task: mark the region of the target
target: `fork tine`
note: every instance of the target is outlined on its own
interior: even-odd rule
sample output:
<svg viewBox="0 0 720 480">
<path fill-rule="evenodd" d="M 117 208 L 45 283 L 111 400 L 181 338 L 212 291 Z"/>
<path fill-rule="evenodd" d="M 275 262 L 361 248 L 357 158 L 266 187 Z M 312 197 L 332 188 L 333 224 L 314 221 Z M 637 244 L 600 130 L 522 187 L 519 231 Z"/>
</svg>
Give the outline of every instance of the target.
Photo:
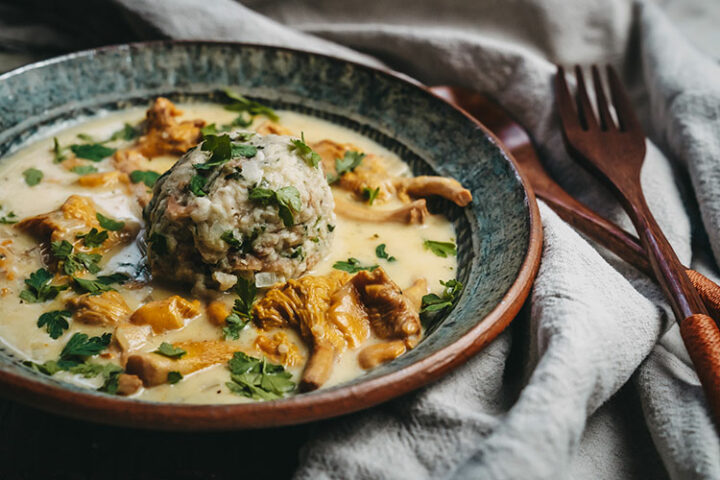
<svg viewBox="0 0 720 480">
<path fill-rule="evenodd" d="M 592 106 L 589 99 L 582 71 L 579 65 L 576 64 L 575 71 L 577 82 L 577 99 L 578 113 L 580 118 L 587 130 L 597 129 L 598 125 L 594 113 Z"/>
<path fill-rule="evenodd" d="M 593 64 L 592 69 L 593 82 L 596 96 L 596 101 L 600 119 L 600 125 L 603 130 L 615 130 L 616 127 L 610 113 L 607 100 L 597 66 Z"/>
<path fill-rule="evenodd" d="M 555 77 L 555 86 L 556 100 L 564 132 L 574 129 L 581 129 L 582 127 L 578 118 L 568 86 L 565 79 L 565 72 L 562 66 L 557 66 L 557 71 Z"/>
<path fill-rule="evenodd" d="M 642 128 L 635 114 L 631 103 L 623 87 L 615 70 L 611 66 L 607 66 L 607 72 L 609 85 L 614 107 L 617 114 L 618 122 L 620 127 L 623 131 L 634 132 L 642 134 Z"/>
</svg>

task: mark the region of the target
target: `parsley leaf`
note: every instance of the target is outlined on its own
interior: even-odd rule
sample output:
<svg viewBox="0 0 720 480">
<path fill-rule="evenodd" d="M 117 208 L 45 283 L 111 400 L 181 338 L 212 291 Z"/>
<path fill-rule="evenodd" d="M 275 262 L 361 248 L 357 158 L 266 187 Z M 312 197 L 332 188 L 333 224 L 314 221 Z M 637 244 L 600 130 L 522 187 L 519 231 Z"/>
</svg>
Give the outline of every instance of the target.
<svg viewBox="0 0 720 480">
<path fill-rule="evenodd" d="M 0 217 L 0 224 L 14 224 L 18 222 L 19 221 L 14 219 L 18 217 L 16 215 L 13 211 L 9 211 L 5 216 Z"/>
<path fill-rule="evenodd" d="M 233 143 L 231 146 L 232 158 L 236 158 L 241 156 L 243 157 L 250 158 L 254 157 L 257 153 L 257 147 L 252 145 L 242 144 Z"/>
<path fill-rule="evenodd" d="M 183 379 L 183 375 L 180 372 L 176 371 L 169 371 L 167 375 L 167 380 L 169 384 L 175 384 L 179 382 L 179 381 Z"/>
<path fill-rule="evenodd" d="M 462 289 L 462 283 L 453 279 L 446 282 L 440 281 L 441 284 L 445 287 L 441 295 L 431 294 L 424 295 L 422 298 L 422 307 L 419 313 L 428 313 L 441 311 L 451 306 Z"/>
<path fill-rule="evenodd" d="M 232 155 L 232 148 L 230 136 L 226 134 L 222 135 L 214 135 L 210 134 L 205 136 L 200 150 L 212 152 L 211 158 L 206 163 L 193 165 L 197 169 L 206 170 L 224 163 L 230 160 Z"/>
<path fill-rule="evenodd" d="M 121 221 L 117 221 L 110 218 L 106 217 L 100 213 L 96 213 L 96 217 L 101 227 L 107 230 L 112 231 L 118 231 L 125 227 L 125 223 Z"/>
<path fill-rule="evenodd" d="M 329 177 L 327 181 L 331 184 L 337 181 L 346 173 L 354 171 L 354 169 L 360 165 L 366 154 L 356 151 L 346 151 L 343 158 L 335 158 L 335 167 L 336 173 L 334 177 Z"/>
<path fill-rule="evenodd" d="M 385 250 L 386 246 L 383 242 L 383 244 L 378 245 L 375 250 L 376 255 L 378 258 L 385 259 L 389 262 L 393 262 L 397 259 L 393 256 L 389 256 L 387 252 Z"/>
<path fill-rule="evenodd" d="M 292 375 L 281 366 L 268 363 L 266 359 L 261 360 L 249 356 L 242 352 L 236 352 L 228 364 L 231 374 L 231 381 L 225 384 L 232 393 L 259 400 L 269 400 L 281 398 L 288 392 L 292 391 L 295 387 L 295 383 L 290 380 Z"/>
<path fill-rule="evenodd" d="M 35 168 L 29 168 L 22 172 L 27 185 L 32 187 L 40 183 L 44 176 L 43 172 Z"/>
<path fill-rule="evenodd" d="M 304 136 L 304 132 L 301 132 L 301 139 L 292 139 L 289 147 L 290 151 L 297 151 L 298 155 L 303 159 L 308 166 L 317 168 L 321 160 L 320 156 L 309 147 L 305 142 Z"/>
<path fill-rule="evenodd" d="M 241 249 L 243 244 L 242 240 L 237 239 L 234 235 L 234 233 L 231 229 L 226 231 L 224 231 L 220 238 L 224 241 L 229 244 L 230 247 L 237 250 Z"/>
<path fill-rule="evenodd" d="M 294 225 L 294 217 L 293 212 L 298 212 L 302 210 L 302 203 L 299 191 L 294 186 L 286 186 L 275 191 L 266 188 L 256 187 L 251 190 L 249 196 L 250 199 L 264 205 L 275 204 L 278 208 L 278 213 L 284 224 L 287 227 Z"/>
<path fill-rule="evenodd" d="M 52 285 L 51 282 L 53 275 L 47 270 L 42 268 L 31 274 L 29 278 L 25 280 L 25 284 L 29 287 L 20 293 L 20 298 L 29 303 L 39 303 L 55 298 L 59 292 L 68 288 L 68 285 Z"/>
<path fill-rule="evenodd" d="M 363 197 L 364 197 L 368 204 L 368 205 L 372 205 L 374 201 L 377 197 L 381 188 L 378 187 L 374 189 L 368 187 L 364 187 L 362 190 Z"/>
<path fill-rule="evenodd" d="M 215 123 L 210 124 L 206 125 L 200 129 L 200 132 L 203 137 L 211 135 L 217 135 L 217 133 L 219 133 L 218 129 Z"/>
<path fill-rule="evenodd" d="M 156 172 L 152 171 L 147 171 L 135 170 L 130 173 L 130 180 L 134 183 L 144 183 L 147 187 L 152 188 L 157 180 L 160 176 L 160 174 Z"/>
<path fill-rule="evenodd" d="M 206 184 L 207 180 L 203 176 L 197 175 L 193 175 L 189 183 L 189 189 L 195 196 L 202 197 L 206 196 L 207 192 L 203 190 Z"/>
<path fill-rule="evenodd" d="M 71 171 L 79 175 L 84 175 L 98 172 L 97 168 L 91 165 L 77 165 L 73 167 L 72 166 Z"/>
<path fill-rule="evenodd" d="M 423 244 L 425 248 L 430 250 L 436 255 L 440 257 L 446 258 L 450 255 L 454 256 L 457 255 L 457 251 L 456 246 L 454 242 L 442 242 L 429 240 L 425 240 Z"/>
<path fill-rule="evenodd" d="M 76 289 L 82 293 L 88 293 L 91 295 L 97 295 L 103 292 L 116 290 L 114 288 L 110 287 L 107 283 L 97 280 L 86 279 L 72 276 L 72 278 L 75 283 Z"/>
<path fill-rule="evenodd" d="M 92 143 L 88 144 L 75 144 L 70 146 L 70 150 L 79 158 L 87 159 L 95 162 L 99 162 L 115 153 L 115 149 L 106 147 L 99 143 Z"/>
<path fill-rule="evenodd" d="M 51 251 L 54 257 L 62 262 L 62 270 L 66 275 L 71 275 L 80 270 L 85 269 L 94 274 L 101 270 L 98 264 L 103 257 L 98 254 L 90 254 L 82 252 L 73 254 L 73 246 L 65 240 L 59 241 L 51 242 Z"/>
<path fill-rule="evenodd" d="M 67 320 L 72 315 L 70 311 L 62 310 L 55 310 L 53 311 L 46 312 L 39 316 L 37 323 L 38 328 L 45 326 L 47 332 L 51 338 L 56 339 L 62 335 L 63 331 L 68 329 L 69 325 Z"/>
<path fill-rule="evenodd" d="M 263 115 L 274 121 L 278 121 L 279 118 L 273 109 L 256 101 L 251 100 L 229 89 L 225 89 L 224 92 L 226 96 L 234 101 L 225 106 L 226 110 L 241 112 L 246 112 L 251 116 Z"/>
<path fill-rule="evenodd" d="M 187 351 L 183 349 L 166 342 L 162 342 L 158 349 L 153 352 L 154 353 L 168 357 L 174 359 L 178 359 L 187 354 Z"/>
<path fill-rule="evenodd" d="M 154 233 L 150 235 L 149 240 L 151 247 L 152 251 L 158 255 L 165 255 L 169 253 L 166 236 L 158 233 Z"/>
<path fill-rule="evenodd" d="M 377 265 L 363 266 L 357 258 L 351 257 L 346 261 L 338 261 L 333 264 L 333 268 L 338 270 L 345 271 L 352 274 L 365 270 L 366 271 L 372 271 L 379 267 Z"/>
<path fill-rule="evenodd" d="M 108 234 L 107 231 L 99 231 L 93 227 L 90 231 L 84 234 L 80 234 L 76 235 L 76 239 L 83 239 L 84 245 L 90 248 L 100 247 L 108 238 Z"/>
<path fill-rule="evenodd" d="M 109 345 L 112 337 L 112 333 L 105 333 L 99 337 L 89 337 L 84 333 L 75 333 L 62 350 L 60 356 L 60 360 L 76 360 L 80 358 L 97 355 Z"/>
<path fill-rule="evenodd" d="M 139 136 L 141 132 L 139 127 L 135 127 L 128 123 L 125 123 L 123 127 L 112 134 L 108 141 L 122 140 L 129 141 Z"/>
<path fill-rule="evenodd" d="M 53 137 L 53 154 L 54 160 L 53 158 L 54 163 L 60 163 L 66 159 L 66 155 L 62 153 L 64 149 L 60 145 L 58 140 L 57 137 Z"/>
<path fill-rule="evenodd" d="M 234 289 L 239 298 L 235 300 L 231 314 L 225 319 L 226 325 L 223 329 L 223 333 L 226 339 L 231 339 L 238 340 L 240 332 L 248 323 L 251 316 L 251 312 L 257 293 L 257 289 L 254 281 L 239 277 Z"/>
</svg>

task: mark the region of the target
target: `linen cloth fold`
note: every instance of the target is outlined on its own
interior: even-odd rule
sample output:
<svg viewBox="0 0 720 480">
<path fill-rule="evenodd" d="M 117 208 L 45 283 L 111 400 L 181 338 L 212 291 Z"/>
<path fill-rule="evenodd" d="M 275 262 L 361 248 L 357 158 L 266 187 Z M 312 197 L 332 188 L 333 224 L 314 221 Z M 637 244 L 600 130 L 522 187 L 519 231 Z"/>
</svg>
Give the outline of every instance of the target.
<svg viewBox="0 0 720 480">
<path fill-rule="evenodd" d="M 656 284 L 617 258 L 581 237 L 541 203 L 545 239 L 541 266 L 529 303 L 510 328 L 470 361 L 431 386 L 367 411 L 319 423 L 301 454 L 296 479 L 456 478 L 523 479 L 589 478 L 598 479 L 670 478 L 679 479 L 720 479 L 720 441 L 672 315 Z M 611 63 L 622 72 L 650 139 L 642 180 L 650 207 L 682 261 L 716 280 L 720 247 L 720 67 L 688 44 L 653 4 L 644 2 L 610 1 L 515 0 L 510 2 L 449 0 L 443 1 L 299 0 L 291 2 L 248 0 L 245 6 L 230 0 L 113 0 L 137 30 L 151 37 L 248 41 L 318 51 L 378 66 L 383 64 L 430 84 L 457 84 L 491 94 L 531 132 L 547 169 L 566 189 L 588 205 L 632 231 L 632 225 L 609 193 L 568 158 L 563 147 L 552 92 L 554 63 Z"/>
</svg>

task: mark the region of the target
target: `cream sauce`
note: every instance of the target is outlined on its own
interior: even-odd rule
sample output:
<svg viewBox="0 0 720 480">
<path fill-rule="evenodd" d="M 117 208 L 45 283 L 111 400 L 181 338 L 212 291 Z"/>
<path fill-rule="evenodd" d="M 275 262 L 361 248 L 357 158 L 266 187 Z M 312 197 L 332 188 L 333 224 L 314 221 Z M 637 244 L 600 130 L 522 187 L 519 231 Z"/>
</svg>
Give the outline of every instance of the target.
<svg viewBox="0 0 720 480">
<path fill-rule="evenodd" d="M 322 274 L 330 272 L 335 262 L 353 257 L 368 265 L 379 264 L 401 288 L 411 285 L 415 279 L 425 277 L 432 292 L 442 291 L 439 281 L 455 277 L 456 257 L 440 258 L 424 248 L 423 240 L 455 241 L 453 225 L 442 215 L 431 215 L 423 225 L 381 224 L 358 222 L 338 216 L 332 252 L 309 273 Z M 72 193 L 91 197 L 101 211 L 116 219 L 142 223 L 140 210 L 123 185 L 111 188 L 85 188 L 76 183 L 78 175 L 53 162 L 53 139 L 49 138 L 35 143 L 4 159 L 0 165 L 0 217 L 13 210 L 19 219 L 57 209 Z M 10 238 L 16 258 L 14 280 L 0 278 L 0 340 L 21 357 L 40 363 L 58 357 L 61 350 L 73 333 L 81 331 L 93 336 L 113 329 L 107 327 L 91 326 L 70 320 L 70 328 L 57 340 L 52 340 L 44 330 L 35 325 L 42 312 L 62 309 L 71 292 L 62 292 L 54 301 L 27 305 L 17 297 L 24 287 L 23 280 L 43 266 L 37 242 L 31 237 L 7 225 L 0 225 L 0 243 Z M 230 393 L 224 383 L 230 380 L 226 365 L 217 365 L 189 375 L 175 385 L 168 384 L 141 390 L 135 396 L 148 400 L 167 402 L 210 403 L 231 403 L 252 400 Z M 409 169 L 401 159 L 376 143 L 346 128 L 315 118 L 288 111 L 279 111 L 280 124 L 297 134 L 303 132 L 308 143 L 326 139 L 354 144 L 363 151 L 387 158 L 389 171 L 396 175 L 409 175 Z M 77 144 L 76 134 L 83 133 L 99 139 L 107 138 L 125 123 L 136 124 L 144 117 L 145 109 L 133 108 L 87 121 L 57 133 L 60 145 Z M 203 313 L 180 329 L 152 337 L 141 351 L 154 351 L 160 343 L 223 338 L 221 328 L 212 324 Z M 133 310 L 145 303 L 177 293 L 191 299 L 189 292 L 173 292 L 155 281 L 140 288 L 116 287 Z M 236 114 L 211 104 L 179 105 L 184 112 L 180 120 L 200 118 L 219 125 L 230 122 Z M 141 254 L 136 242 L 104 255 L 102 274 L 118 271 L 123 263 L 136 264 Z M 345 353 L 338 362 L 326 387 L 344 382 L 363 374 L 356 359 L 359 348 Z M 100 378 L 87 379 L 61 371 L 56 377 L 95 389 L 102 383 Z M 41 170 L 45 176 L 40 184 L 33 187 L 26 186 L 22 172 L 31 167 Z M 173 165 L 175 157 L 163 157 L 152 160 L 150 167 L 161 173 Z M 243 330 L 237 347 L 251 347 L 256 336 L 254 326 Z M 393 262 L 376 258 L 375 247 L 386 243 L 386 251 L 398 260 Z M 308 350 L 294 332 L 287 333 L 306 359 Z M 93 163 L 100 171 L 112 171 L 111 160 Z M 300 366 L 288 368 L 297 380 L 302 370 Z M 231 306 L 234 296 L 225 293 L 224 301 Z M 401 204 L 395 201 L 376 208 L 391 208 Z M 371 337 L 363 346 L 377 342 Z M 334 195 L 347 195 L 335 188 Z"/>
</svg>

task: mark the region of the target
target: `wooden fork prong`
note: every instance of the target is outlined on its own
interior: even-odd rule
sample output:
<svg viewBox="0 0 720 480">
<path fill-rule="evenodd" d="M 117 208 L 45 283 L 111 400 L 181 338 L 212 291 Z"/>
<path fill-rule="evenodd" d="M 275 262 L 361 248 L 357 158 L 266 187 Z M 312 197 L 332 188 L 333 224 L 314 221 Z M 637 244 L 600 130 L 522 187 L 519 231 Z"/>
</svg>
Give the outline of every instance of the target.
<svg viewBox="0 0 720 480">
<path fill-rule="evenodd" d="M 607 100 L 602 83 L 599 70 L 595 64 L 591 67 L 593 80 L 596 97 L 596 102 L 599 115 L 601 128 L 604 130 L 612 130 L 616 129 L 614 122 L 609 109 Z"/>
<path fill-rule="evenodd" d="M 583 129 L 574 106 L 574 102 L 570 94 L 568 86 L 565 77 L 565 72 L 562 66 L 558 66 L 555 78 L 555 88 L 557 103 L 563 129 L 563 133 L 567 133 L 577 129 Z"/>
<path fill-rule="evenodd" d="M 595 116 L 588 94 L 582 71 L 579 65 L 576 65 L 575 70 L 577 85 L 577 90 L 576 94 L 577 100 L 578 113 L 585 129 L 590 130 L 598 129 L 598 125 Z"/>
<path fill-rule="evenodd" d="M 620 129 L 624 131 L 636 133 L 644 136 L 641 126 L 635 114 L 631 103 L 624 89 L 616 72 L 612 66 L 608 66 L 607 71 L 608 81 L 614 108 L 616 113 Z"/>
</svg>

